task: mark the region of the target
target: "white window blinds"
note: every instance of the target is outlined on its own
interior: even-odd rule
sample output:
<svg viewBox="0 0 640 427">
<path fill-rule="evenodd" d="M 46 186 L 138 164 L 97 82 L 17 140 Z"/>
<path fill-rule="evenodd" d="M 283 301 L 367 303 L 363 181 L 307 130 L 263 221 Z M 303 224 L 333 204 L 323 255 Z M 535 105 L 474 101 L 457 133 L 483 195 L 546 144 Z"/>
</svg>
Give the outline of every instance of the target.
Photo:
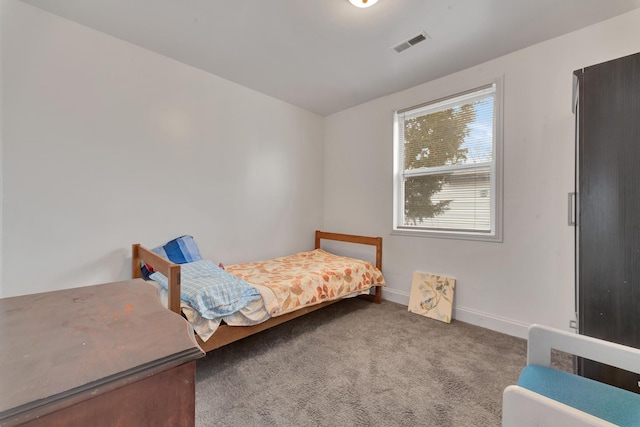
<svg viewBox="0 0 640 427">
<path fill-rule="evenodd" d="M 397 112 L 397 170 L 401 175 L 397 181 L 397 198 L 396 229 L 432 230 L 447 232 L 493 234 L 495 229 L 495 154 L 496 150 L 495 135 L 496 85 L 492 84 L 469 92 Z"/>
</svg>

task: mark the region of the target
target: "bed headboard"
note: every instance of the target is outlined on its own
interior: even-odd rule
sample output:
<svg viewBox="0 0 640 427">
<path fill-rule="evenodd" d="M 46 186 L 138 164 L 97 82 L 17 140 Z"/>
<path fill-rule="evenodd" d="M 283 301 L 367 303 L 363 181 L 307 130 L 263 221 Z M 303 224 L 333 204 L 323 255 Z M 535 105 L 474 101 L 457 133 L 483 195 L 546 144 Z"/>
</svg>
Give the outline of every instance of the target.
<svg viewBox="0 0 640 427">
<path fill-rule="evenodd" d="M 170 284 L 168 294 L 168 308 L 174 312 L 180 314 L 180 305 L 181 301 L 180 294 L 180 265 L 174 263 L 158 255 L 137 243 L 132 245 L 132 278 L 141 278 L 141 263 L 143 262 L 153 267 L 153 269 L 161 273 L 167 277 Z"/>
</svg>

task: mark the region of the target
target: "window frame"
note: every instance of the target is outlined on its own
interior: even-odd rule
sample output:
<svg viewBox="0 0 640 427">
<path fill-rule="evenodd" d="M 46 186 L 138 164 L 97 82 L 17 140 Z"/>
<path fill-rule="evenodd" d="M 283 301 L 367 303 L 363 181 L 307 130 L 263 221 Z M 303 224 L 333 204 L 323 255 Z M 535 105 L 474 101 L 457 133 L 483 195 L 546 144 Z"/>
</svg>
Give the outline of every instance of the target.
<svg viewBox="0 0 640 427">
<path fill-rule="evenodd" d="M 444 97 L 438 98 L 407 108 L 398 109 L 393 112 L 393 228 L 391 234 L 397 235 L 498 242 L 503 242 L 503 167 L 502 163 L 503 141 L 503 75 L 491 80 L 478 84 Z M 422 228 L 407 226 L 400 223 L 404 215 L 404 194 L 402 188 L 405 176 L 418 176 L 426 174 L 424 170 L 417 170 L 405 175 L 404 166 L 404 159 L 400 145 L 399 114 L 423 108 L 427 110 L 434 107 L 438 104 L 444 104 L 455 98 L 476 93 L 491 86 L 495 86 L 494 100 L 493 153 L 493 161 L 481 164 L 446 166 L 430 168 L 428 174 L 459 171 L 467 169 L 479 169 L 481 165 L 491 165 L 491 189 L 495 195 L 491 204 L 491 232 L 484 232 L 430 228 Z"/>
</svg>

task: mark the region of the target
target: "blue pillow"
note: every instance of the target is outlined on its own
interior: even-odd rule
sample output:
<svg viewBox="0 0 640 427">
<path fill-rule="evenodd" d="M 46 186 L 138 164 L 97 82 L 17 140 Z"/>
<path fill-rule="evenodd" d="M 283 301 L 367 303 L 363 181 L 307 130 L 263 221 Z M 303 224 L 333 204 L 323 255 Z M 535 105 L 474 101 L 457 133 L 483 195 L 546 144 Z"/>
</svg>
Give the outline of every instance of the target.
<svg viewBox="0 0 640 427">
<path fill-rule="evenodd" d="M 152 249 L 151 251 L 162 257 L 167 259 L 176 264 L 183 264 L 202 260 L 199 250 L 192 236 L 188 235 L 185 235 L 172 240 L 161 246 Z M 150 274 L 154 272 L 153 268 L 149 265 L 143 264 L 141 268 L 142 276 L 145 280 L 149 280 Z"/>
<path fill-rule="evenodd" d="M 192 236 L 188 235 L 184 235 L 170 241 L 164 245 L 152 249 L 153 252 L 168 259 L 173 263 L 180 264 L 202 260 L 202 259 L 197 246 Z"/>
</svg>

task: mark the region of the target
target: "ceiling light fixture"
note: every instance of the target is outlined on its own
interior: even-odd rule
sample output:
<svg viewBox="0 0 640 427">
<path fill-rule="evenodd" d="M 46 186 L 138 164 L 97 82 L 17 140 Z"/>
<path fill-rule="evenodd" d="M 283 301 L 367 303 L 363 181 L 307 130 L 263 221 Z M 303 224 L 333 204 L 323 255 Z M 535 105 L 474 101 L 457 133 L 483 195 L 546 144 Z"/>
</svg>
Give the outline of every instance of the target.
<svg viewBox="0 0 640 427">
<path fill-rule="evenodd" d="M 379 0 L 349 0 L 351 4 L 352 4 L 357 7 L 361 8 L 365 8 L 374 5 Z"/>
</svg>

